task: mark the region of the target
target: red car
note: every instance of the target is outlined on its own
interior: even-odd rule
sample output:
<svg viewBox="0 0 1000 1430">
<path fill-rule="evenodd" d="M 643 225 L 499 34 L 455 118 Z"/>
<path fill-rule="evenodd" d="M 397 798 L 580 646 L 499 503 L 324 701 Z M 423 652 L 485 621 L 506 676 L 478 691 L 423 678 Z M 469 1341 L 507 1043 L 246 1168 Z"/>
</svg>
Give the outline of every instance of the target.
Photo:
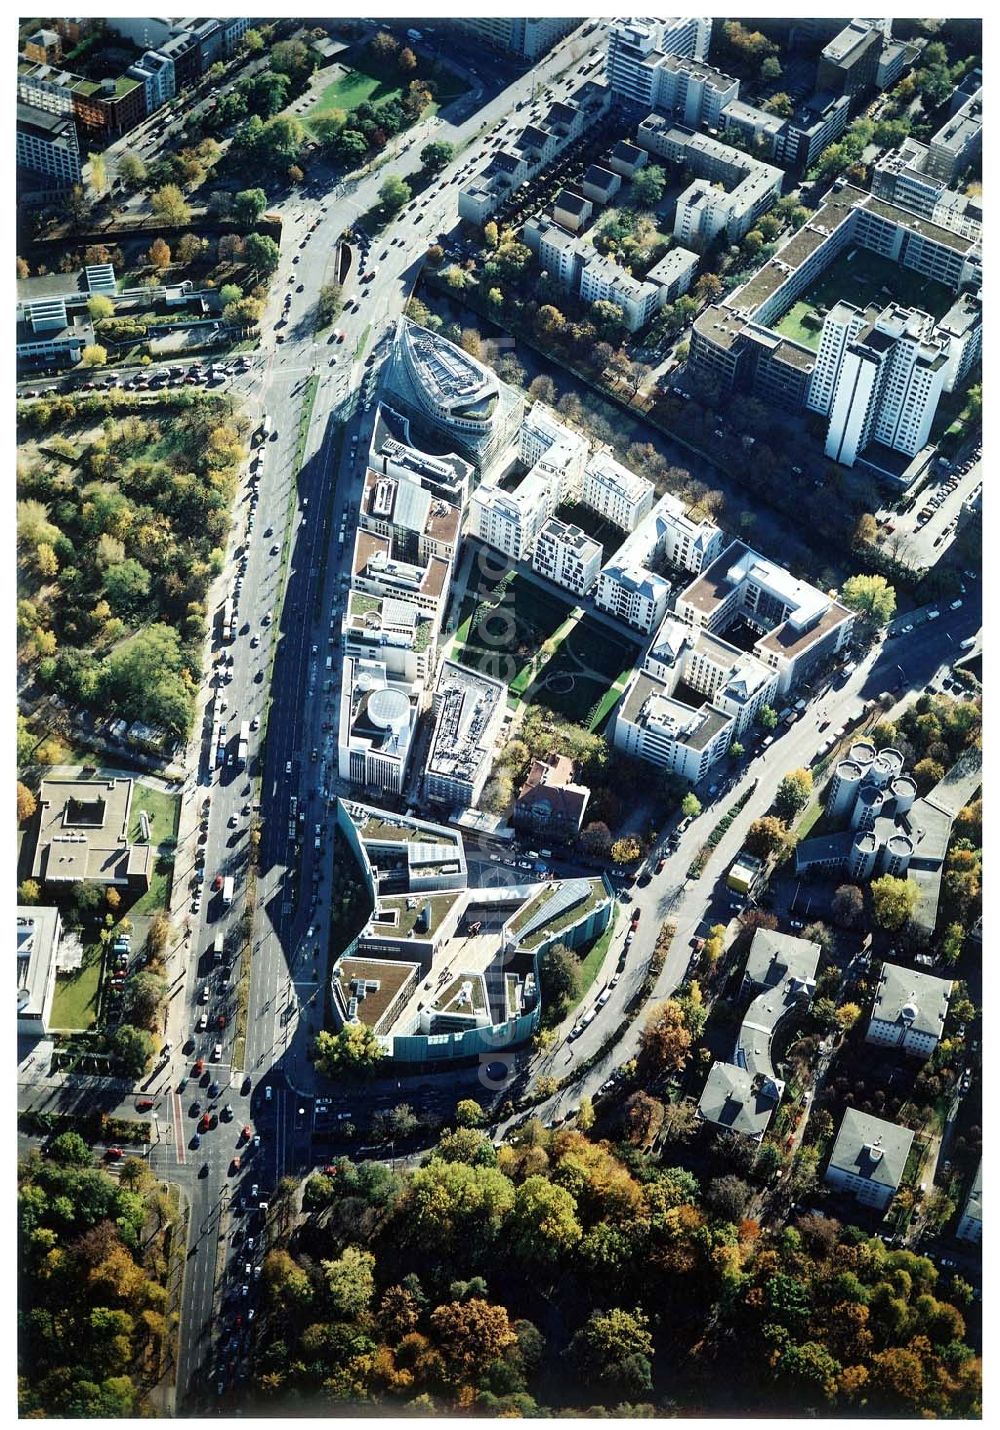
<svg viewBox="0 0 1000 1430">
<path fill-rule="evenodd" d="M 217 874 L 213 881 L 213 890 L 217 891 L 222 889 L 223 882 L 223 877 L 221 874 Z"/>
<path fill-rule="evenodd" d="M 219 1014 L 216 1020 L 217 1027 L 221 1029 L 227 1025 L 227 1016 L 224 1014 Z"/>
<path fill-rule="evenodd" d="M 233 1172 L 238 1172 L 241 1167 L 241 1159 L 239 1155 L 234 1155 L 232 1162 L 232 1168 Z"/>
<path fill-rule="evenodd" d="M 242 1136 L 245 1140 L 249 1140 L 251 1138 L 253 1131 L 252 1126 L 248 1124 L 243 1127 L 242 1132 Z"/>
<path fill-rule="evenodd" d="M 111 1146 L 106 1149 L 105 1156 L 107 1160 L 118 1160 L 124 1157 L 123 1149 L 117 1146 Z"/>
<path fill-rule="evenodd" d="M 148 1098 L 141 1098 L 136 1103 L 136 1110 L 141 1112 L 150 1110 L 153 1108 L 154 1104 L 153 1100 Z"/>
<path fill-rule="evenodd" d="M 208 1113 L 204 1113 L 201 1117 L 199 1123 L 199 1132 L 205 1132 L 209 1130 L 211 1125 L 211 1118 Z"/>
<path fill-rule="evenodd" d="M 196 1061 L 193 1070 L 195 1076 L 199 1075 L 204 1071 L 205 1061 L 203 1057 L 199 1057 Z"/>
</svg>

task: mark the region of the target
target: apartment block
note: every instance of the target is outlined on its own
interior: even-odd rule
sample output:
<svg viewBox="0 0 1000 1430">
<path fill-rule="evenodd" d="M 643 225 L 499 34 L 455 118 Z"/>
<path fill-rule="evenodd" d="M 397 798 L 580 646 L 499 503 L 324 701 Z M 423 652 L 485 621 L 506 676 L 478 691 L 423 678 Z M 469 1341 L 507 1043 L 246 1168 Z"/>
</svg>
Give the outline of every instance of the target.
<svg viewBox="0 0 1000 1430">
<path fill-rule="evenodd" d="M 564 424 L 554 411 L 543 403 L 535 402 L 526 415 L 520 429 L 519 457 L 530 469 L 544 458 L 547 469 L 559 472 L 559 502 L 578 495 L 590 448 L 588 441 L 583 435 Z"/>
<path fill-rule="evenodd" d="M 845 1111 L 824 1178 L 835 1189 L 854 1196 L 861 1203 L 883 1211 L 887 1209 L 902 1179 L 914 1134 L 911 1130 L 848 1107 Z"/>
<path fill-rule="evenodd" d="M 942 1036 L 953 985 L 951 981 L 883 962 L 865 1041 L 876 1045 L 901 1049 L 908 1054 L 924 1059 L 930 1057 L 937 1047 Z"/>
<path fill-rule="evenodd" d="M 947 340 L 935 332 L 933 321 L 927 314 L 893 304 L 873 318 L 871 311 L 863 314 L 840 302 L 823 323 L 835 330 L 825 356 L 821 353 L 814 378 L 821 377 L 815 401 L 811 395 L 809 405 L 819 410 L 829 384 L 829 371 L 839 357 L 829 409 L 830 420 L 825 447 L 826 456 L 849 467 L 872 442 L 913 456 L 926 444 L 948 372 Z"/>
<path fill-rule="evenodd" d="M 948 189 L 943 179 L 935 178 L 928 170 L 929 146 L 908 137 L 901 146 L 879 159 L 874 166 L 872 178 L 872 192 L 874 196 L 902 207 L 944 228 L 950 228 L 964 238 L 979 239 L 982 227 L 982 200 Z"/>
<path fill-rule="evenodd" d="M 490 772 L 505 718 L 507 688 L 504 683 L 451 661 L 443 661 L 439 668 L 433 696 L 433 728 L 424 779 L 424 791 L 426 799 L 466 809 L 478 801 Z"/>
<path fill-rule="evenodd" d="M 620 464 L 606 450 L 594 453 L 584 470 L 581 497 L 582 502 L 626 532 L 632 532 L 652 508 L 655 494 L 651 483 Z"/>
<path fill-rule="evenodd" d="M 383 662 L 347 655 L 343 663 L 338 735 L 338 767 L 340 777 L 361 788 L 388 794 L 399 794 L 402 790 L 419 708 L 418 688 L 408 682 L 391 678 Z"/>
<path fill-rule="evenodd" d="M 600 571 L 594 597 L 595 605 L 638 632 L 648 635 L 660 624 L 666 611 L 671 589 L 669 581 L 639 565 L 627 565 L 614 560 Z"/>
<path fill-rule="evenodd" d="M 983 1214 L 982 1209 L 982 1161 L 980 1161 L 955 1233 L 956 1239 L 975 1244 L 981 1243 Z"/>
<path fill-rule="evenodd" d="M 665 55 L 657 66 L 655 108 L 676 118 L 691 129 L 719 127 L 723 110 L 728 103 L 738 98 L 740 85 L 738 80 L 701 61 L 676 55 Z"/>
<path fill-rule="evenodd" d="M 550 50 L 557 42 L 571 32 L 580 22 L 579 18 L 564 16 L 551 16 L 546 18 L 531 19 L 511 17 L 497 17 L 473 20 L 454 20 L 450 22 L 473 34 L 485 44 L 529 61 L 535 61 Z"/>
<path fill-rule="evenodd" d="M 513 562 L 529 559 L 544 523 L 555 509 L 556 503 L 551 485 L 537 469 L 526 477 L 513 494 L 488 484 L 481 485 L 473 495 L 468 510 L 468 533 L 505 555 Z"/>
<path fill-rule="evenodd" d="M 755 642 L 752 653 L 777 676 L 777 693 L 783 695 L 817 663 L 842 649 L 849 641 L 855 614 L 818 589 L 799 579 L 738 541 L 733 543 L 676 598 L 675 615 L 687 624 L 721 636 L 736 623 L 746 620 L 765 632 Z"/>
<path fill-rule="evenodd" d="M 176 72 L 173 60 L 167 56 L 151 50 L 145 53 L 139 61 L 129 67 L 126 73 L 144 85 L 145 101 L 147 114 L 152 114 L 176 95 Z"/>
<path fill-rule="evenodd" d="M 58 185 L 69 186 L 81 182 L 81 160 L 76 127 L 71 116 L 56 115 L 23 103 L 18 103 L 16 129 L 16 161 L 18 165 L 55 179 Z"/>
<path fill-rule="evenodd" d="M 690 172 L 695 180 L 677 201 L 673 235 L 689 248 L 701 251 L 724 229 L 730 242 L 739 242 L 757 219 L 779 198 L 784 175 L 778 167 L 762 162 L 707 135 L 699 134 L 653 113 L 637 127 L 637 142 L 650 152 Z"/>
<path fill-rule="evenodd" d="M 879 64 L 886 38 L 877 25 L 869 21 L 855 19 L 843 28 L 822 50 L 817 71 L 817 89 L 848 96 L 852 100 L 873 91 L 876 86 Z"/>
<path fill-rule="evenodd" d="M 611 201 L 621 188 L 622 180 L 620 175 L 598 164 L 590 164 L 580 183 L 580 187 L 585 198 L 596 204 L 605 205 Z"/>
<path fill-rule="evenodd" d="M 850 100 L 848 96 L 819 91 L 804 102 L 787 118 L 775 121 L 775 116 L 739 100 L 729 101 L 721 116 L 723 132 L 730 130 L 753 142 L 764 146 L 764 152 L 783 166 L 800 170 L 807 169 L 829 145 L 835 142 L 845 131 L 850 117 Z"/>
<path fill-rule="evenodd" d="M 550 580 L 579 596 L 587 595 L 596 581 L 601 567 L 603 552 L 601 545 L 586 535 L 579 527 L 549 517 L 541 526 L 532 557 L 532 568 Z"/>
<path fill-rule="evenodd" d="M 979 155 L 982 145 L 982 89 L 980 84 L 930 139 L 926 170 L 930 175 L 950 185 Z"/>
<path fill-rule="evenodd" d="M 593 205 L 590 200 L 568 189 L 562 189 L 553 202 L 552 210 L 555 221 L 573 233 L 577 233 L 589 222 L 593 214 Z"/>
<path fill-rule="evenodd" d="M 568 99 L 552 105 L 544 119 L 538 124 L 530 123 L 515 137 L 489 159 L 484 168 L 471 178 L 458 192 L 458 210 L 460 218 L 472 223 L 483 224 L 506 204 L 518 188 L 535 177 L 605 113 L 610 103 L 610 91 L 606 85 L 588 79 Z"/>
<path fill-rule="evenodd" d="M 693 783 L 698 782 L 725 753 L 732 739 L 732 719 L 711 704 L 695 708 L 669 695 L 667 686 L 642 670 L 636 670 L 630 678 L 615 716 L 613 738 L 614 747 Z"/>
</svg>

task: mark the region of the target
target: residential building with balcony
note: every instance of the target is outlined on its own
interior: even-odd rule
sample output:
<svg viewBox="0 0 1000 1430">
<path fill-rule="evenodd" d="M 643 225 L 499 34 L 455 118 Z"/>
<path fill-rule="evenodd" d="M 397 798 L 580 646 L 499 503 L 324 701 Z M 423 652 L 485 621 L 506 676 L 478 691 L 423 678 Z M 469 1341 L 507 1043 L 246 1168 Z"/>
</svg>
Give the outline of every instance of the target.
<svg viewBox="0 0 1000 1430">
<path fill-rule="evenodd" d="M 578 527 L 550 517 L 541 525 L 532 556 L 532 567 L 539 574 L 579 596 L 587 595 L 596 582 L 601 567 L 603 552 L 601 545 L 589 537 Z"/>
<path fill-rule="evenodd" d="M 712 22 L 710 17 L 681 17 L 668 19 L 614 19 L 608 26 L 607 75 L 609 86 L 617 99 L 650 109 L 656 108 L 661 81 L 661 70 L 670 55 L 704 61 L 709 49 Z"/>
<path fill-rule="evenodd" d="M 144 85 L 146 112 L 151 115 L 176 95 L 176 76 L 175 67 L 172 59 L 153 50 L 145 53 L 139 61 L 129 67 L 126 73 Z"/>
<path fill-rule="evenodd" d="M 652 509 L 655 493 L 652 483 L 620 464 L 606 451 L 598 451 L 592 456 L 584 469 L 581 496 L 583 503 L 626 532 L 632 532 Z"/>
<path fill-rule="evenodd" d="M 660 624 L 666 611 L 671 589 L 669 582 L 662 577 L 641 566 L 627 566 L 614 560 L 600 571 L 593 599 L 596 606 L 640 633 L 648 635 Z"/>
<path fill-rule="evenodd" d="M 982 147 L 982 88 L 980 84 L 931 138 L 928 145 L 927 170 L 931 177 L 939 179 L 949 186 L 978 156 Z"/>
</svg>

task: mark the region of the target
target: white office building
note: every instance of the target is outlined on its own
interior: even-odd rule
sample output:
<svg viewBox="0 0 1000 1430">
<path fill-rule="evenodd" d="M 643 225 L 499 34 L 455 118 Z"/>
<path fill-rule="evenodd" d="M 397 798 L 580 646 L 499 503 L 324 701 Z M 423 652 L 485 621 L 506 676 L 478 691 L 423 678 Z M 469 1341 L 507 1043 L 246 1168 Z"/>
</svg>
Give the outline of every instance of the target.
<svg viewBox="0 0 1000 1430">
<path fill-rule="evenodd" d="M 532 558 L 533 569 L 550 580 L 579 596 L 587 595 L 599 575 L 603 554 L 601 545 L 586 535 L 579 527 L 549 517 L 541 527 Z"/>
<path fill-rule="evenodd" d="M 440 666 L 433 696 L 433 728 L 424 779 L 424 791 L 426 799 L 466 809 L 478 801 L 492 767 L 505 717 L 507 688 L 503 682 L 451 661 L 443 661 Z"/>
<path fill-rule="evenodd" d="M 530 557 L 543 524 L 555 509 L 552 488 L 542 472 L 536 468 L 524 478 L 515 492 L 510 493 L 489 484 L 481 485 L 471 498 L 468 510 L 468 533 L 504 555 L 512 561 L 526 560 Z"/>
<path fill-rule="evenodd" d="M 338 735 L 338 767 L 340 777 L 359 787 L 390 794 L 399 794 L 402 790 L 419 706 L 418 687 L 390 677 L 383 662 L 349 656 L 344 659 Z"/>
<path fill-rule="evenodd" d="M 16 906 L 17 1032 L 19 1036 L 42 1037 L 49 1032 L 62 927 L 58 907 Z"/>
</svg>

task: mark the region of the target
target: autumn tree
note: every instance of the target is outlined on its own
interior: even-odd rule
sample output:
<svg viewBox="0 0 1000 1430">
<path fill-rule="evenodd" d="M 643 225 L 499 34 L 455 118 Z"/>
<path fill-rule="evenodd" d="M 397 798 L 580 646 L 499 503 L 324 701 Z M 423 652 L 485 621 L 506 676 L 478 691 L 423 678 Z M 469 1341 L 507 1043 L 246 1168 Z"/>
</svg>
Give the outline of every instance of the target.
<svg viewBox="0 0 1000 1430">
<path fill-rule="evenodd" d="M 774 806 L 779 816 L 785 819 L 792 818 L 808 804 L 813 788 L 812 774 L 808 769 L 800 768 L 790 772 L 780 781 L 775 797 Z"/>
<path fill-rule="evenodd" d="M 744 847 L 752 854 L 765 859 L 775 854 L 785 847 L 789 833 L 783 821 L 775 816 L 764 816 L 752 822 L 744 839 Z"/>
<path fill-rule="evenodd" d="M 626 1104 L 624 1112 L 624 1126 L 627 1139 L 632 1146 L 646 1148 L 652 1145 L 665 1123 L 665 1108 L 663 1103 L 653 1098 L 640 1089 L 631 1096 Z"/>
<path fill-rule="evenodd" d="M 641 856 L 641 847 L 636 839 L 631 836 L 624 836 L 613 843 L 610 851 L 612 860 L 617 864 L 628 864 L 633 862 Z"/>
<path fill-rule="evenodd" d="M 157 237 L 150 246 L 147 256 L 149 262 L 154 268 L 163 269 L 169 266 L 171 261 L 171 251 L 168 245 L 161 237 Z"/>
<path fill-rule="evenodd" d="M 180 189 L 176 184 L 166 184 L 151 195 L 151 206 L 155 215 L 166 223 L 175 226 L 185 226 L 191 222 L 191 210 Z"/>
<path fill-rule="evenodd" d="M 690 791 L 684 795 L 680 806 L 682 815 L 686 818 L 691 819 L 695 818 L 701 814 L 702 810 L 702 806 L 700 801 L 693 791 Z"/>
<path fill-rule="evenodd" d="M 870 575 L 858 574 L 845 580 L 841 589 L 841 597 L 843 604 L 856 611 L 875 624 L 883 625 L 892 619 L 896 608 L 896 592 L 883 575 L 875 574 Z"/>
<path fill-rule="evenodd" d="M 849 929 L 855 929 L 861 925 L 864 915 L 864 893 L 857 885 L 843 884 L 836 889 L 831 906 L 832 917 L 839 926 Z"/>
<path fill-rule="evenodd" d="M 670 999 L 654 1006 L 648 1015 L 640 1037 L 640 1050 L 642 1059 L 653 1072 L 670 1074 L 680 1071 L 686 1063 L 690 1054 L 691 1036 L 685 1024 L 683 1010 L 676 1000 Z"/>
<path fill-rule="evenodd" d="M 91 344 L 83 347 L 81 358 L 81 365 L 86 368 L 102 367 L 106 365 L 108 356 L 107 349 L 99 344 Z"/>
<path fill-rule="evenodd" d="M 431 1314 L 430 1324 L 451 1378 L 459 1382 L 477 1378 L 509 1348 L 516 1344 L 517 1338 L 505 1308 L 476 1297 L 460 1302 L 456 1301 L 440 1306 Z"/>
<path fill-rule="evenodd" d="M 21 782 L 17 781 L 17 820 L 19 824 L 26 823 L 34 815 L 37 805 L 35 797 L 31 790 Z"/>
<path fill-rule="evenodd" d="M 513 1248 L 528 1264 L 556 1266 L 581 1239 L 582 1229 L 576 1214 L 576 1200 L 566 1189 L 540 1176 L 530 1176 L 516 1191 L 513 1209 L 505 1227 L 505 1235 L 509 1235 Z"/>
<path fill-rule="evenodd" d="M 875 920 L 879 927 L 888 930 L 899 930 L 910 920 L 919 900 L 919 888 L 915 882 L 907 878 L 897 878 L 891 875 L 884 875 L 872 882 L 870 886 Z"/>
<path fill-rule="evenodd" d="M 567 1353 L 577 1372 L 587 1384 L 602 1384 L 629 1395 L 640 1395 L 651 1388 L 651 1362 L 653 1344 L 647 1316 L 640 1310 L 630 1311 L 617 1307 L 608 1312 L 594 1311 L 572 1338 Z"/>
</svg>

